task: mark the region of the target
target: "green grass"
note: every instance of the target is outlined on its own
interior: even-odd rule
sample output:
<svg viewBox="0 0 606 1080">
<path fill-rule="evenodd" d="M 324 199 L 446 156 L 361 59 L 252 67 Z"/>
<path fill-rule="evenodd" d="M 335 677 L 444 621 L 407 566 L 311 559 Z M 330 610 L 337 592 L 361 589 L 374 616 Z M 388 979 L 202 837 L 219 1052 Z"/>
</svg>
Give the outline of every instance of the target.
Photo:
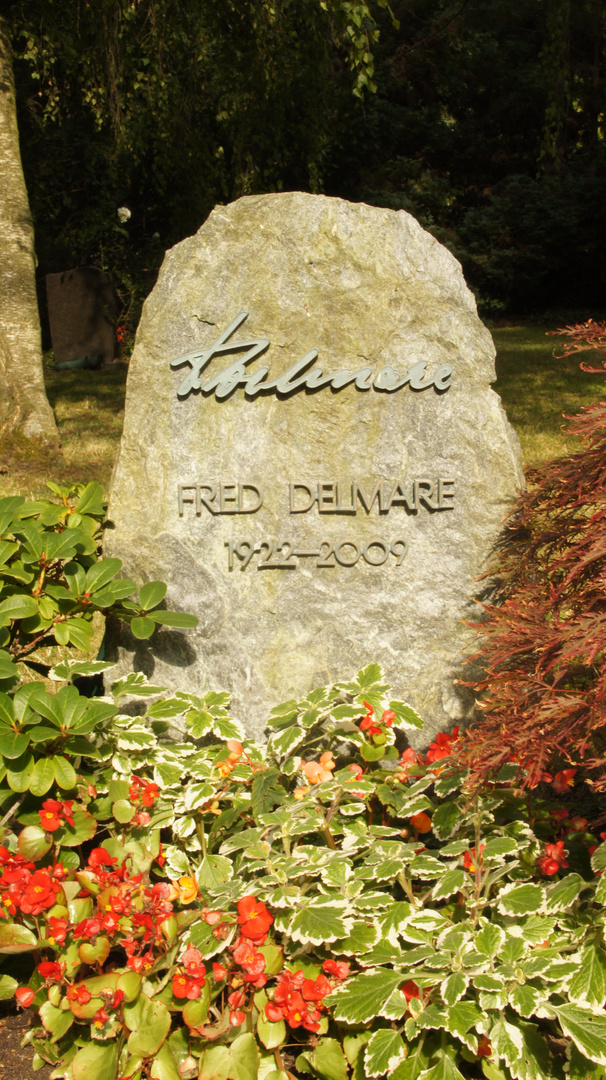
<svg viewBox="0 0 606 1080">
<path fill-rule="evenodd" d="M 583 372 L 580 368 L 580 358 L 600 362 L 599 356 L 588 353 L 557 360 L 553 355 L 553 349 L 561 345 L 562 339 L 546 336 L 547 325 L 512 325 L 491 330 L 497 350 L 497 381 L 494 387 L 501 397 L 509 419 L 520 439 L 525 466 L 580 449 L 580 440 L 564 433 L 568 422 L 563 418 L 581 412 L 582 408 L 606 397 L 604 379 L 599 375 Z"/>
<path fill-rule="evenodd" d="M 60 372 L 45 366 L 45 379 L 48 399 L 55 413 L 62 448 L 55 453 L 41 448 L 25 439 L 13 436 L 0 441 L 0 469 L 3 473 L 1 485 L 2 494 L 20 493 L 32 498 L 49 493 L 44 484 L 48 480 L 64 485 L 97 481 L 107 493 L 123 427 L 125 387 L 128 367 L 123 363 L 117 362 L 98 371 L 72 371 Z"/>
<path fill-rule="evenodd" d="M 97 372 L 58 372 L 47 366 L 45 372 L 48 399 L 55 412 L 62 445 L 60 451 L 51 453 L 20 437 L 0 440 L 0 490 L 2 494 L 20 493 L 32 498 L 46 494 L 45 480 L 67 485 L 96 479 L 107 492 L 123 426 L 127 364 L 115 363 Z M 529 465 L 579 448 L 578 440 L 564 434 L 566 423 L 563 414 L 572 415 L 606 395 L 603 378 L 580 371 L 578 356 L 558 361 L 552 353 L 559 340 L 545 335 L 549 325 L 528 324 L 499 327 L 492 331 L 497 349 L 497 381 L 495 385 L 521 442 L 525 465 Z"/>
</svg>

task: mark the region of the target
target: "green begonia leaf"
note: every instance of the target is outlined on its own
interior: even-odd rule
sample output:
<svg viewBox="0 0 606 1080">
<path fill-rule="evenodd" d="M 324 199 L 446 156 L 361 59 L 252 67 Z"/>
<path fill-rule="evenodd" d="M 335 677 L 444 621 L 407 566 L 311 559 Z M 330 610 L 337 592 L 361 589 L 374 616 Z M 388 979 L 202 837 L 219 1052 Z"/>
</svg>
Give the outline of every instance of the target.
<svg viewBox="0 0 606 1080">
<path fill-rule="evenodd" d="M 74 1080 L 115 1080 L 118 1051 L 118 1044 L 115 1040 L 108 1043 L 90 1042 L 78 1051 L 71 1064 L 71 1073 Z"/>
</svg>

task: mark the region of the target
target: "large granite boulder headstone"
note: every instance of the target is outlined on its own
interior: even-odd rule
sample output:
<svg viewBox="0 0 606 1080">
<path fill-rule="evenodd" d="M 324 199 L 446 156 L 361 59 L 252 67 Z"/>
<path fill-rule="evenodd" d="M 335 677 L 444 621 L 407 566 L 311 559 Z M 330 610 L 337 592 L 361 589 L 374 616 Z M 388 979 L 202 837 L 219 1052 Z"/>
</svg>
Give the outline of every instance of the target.
<svg viewBox="0 0 606 1080">
<path fill-rule="evenodd" d="M 46 276 L 46 285 L 48 312 L 52 343 L 56 363 L 69 363 L 87 358 L 91 361 L 101 358 L 100 363 L 110 363 L 114 359 L 116 339 L 117 299 L 111 274 L 94 267 L 83 267 Z"/>
<path fill-rule="evenodd" d="M 108 647 L 120 673 L 134 666 L 162 685 L 194 691 L 229 689 L 234 713 L 251 733 L 260 733 L 271 706 L 331 681 L 347 678 L 372 661 L 381 663 L 396 696 L 407 699 L 427 721 L 423 739 L 463 718 L 469 705 L 455 681 L 474 636 L 461 620 L 473 615 L 476 586 L 509 505 L 523 481 L 518 444 L 495 391 L 494 349 L 456 259 L 408 214 L 308 194 L 290 193 L 248 197 L 215 209 L 198 233 L 168 252 L 154 290 L 146 302 L 129 371 L 124 432 L 112 484 L 106 554 L 122 558 L 125 573 L 139 581 L 162 579 L 168 583 L 168 607 L 194 612 L 200 620 L 196 632 L 159 631 L 147 643 L 113 635 Z"/>
</svg>

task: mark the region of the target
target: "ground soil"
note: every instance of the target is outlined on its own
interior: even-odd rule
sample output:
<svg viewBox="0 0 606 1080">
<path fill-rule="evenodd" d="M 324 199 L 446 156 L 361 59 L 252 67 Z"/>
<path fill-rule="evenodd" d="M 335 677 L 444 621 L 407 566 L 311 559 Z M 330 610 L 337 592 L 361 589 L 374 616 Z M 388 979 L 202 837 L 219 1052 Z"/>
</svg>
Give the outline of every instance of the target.
<svg viewBox="0 0 606 1080">
<path fill-rule="evenodd" d="M 33 1050 L 30 1045 L 22 1049 L 20 1044 L 30 1025 L 30 1017 L 27 1011 L 3 1012 L 0 1016 L 0 1080 L 49 1080 L 51 1071 L 50 1066 L 45 1066 L 36 1072 L 32 1069 Z"/>
</svg>

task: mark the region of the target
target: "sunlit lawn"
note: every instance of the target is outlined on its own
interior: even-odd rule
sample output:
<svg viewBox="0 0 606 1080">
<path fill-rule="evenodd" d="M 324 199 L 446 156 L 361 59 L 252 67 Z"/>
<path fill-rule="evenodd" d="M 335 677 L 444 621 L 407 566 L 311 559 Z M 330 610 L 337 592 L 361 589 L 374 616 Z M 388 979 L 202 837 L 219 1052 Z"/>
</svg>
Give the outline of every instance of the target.
<svg viewBox="0 0 606 1080">
<path fill-rule="evenodd" d="M 127 365 L 116 363 L 97 372 L 58 372 L 46 367 L 45 375 L 48 397 L 55 412 L 62 445 L 61 451 L 54 453 L 38 449 L 22 439 L 0 440 L 0 494 L 18 493 L 33 497 L 46 493 L 45 480 L 66 484 L 96 480 L 107 492 L 122 430 Z M 552 354 L 558 339 L 546 336 L 547 325 L 511 325 L 493 330 L 497 353 L 497 390 L 521 442 L 525 464 L 531 464 L 578 448 L 578 441 L 564 434 L 566 423 L 563 414 L 571 415 L 606 395 L 603 378 L 580 371 L 578 356 L 559 361 Z"/>
<path fill-rule="evenodd" d="M 497 352 L 497 382 L 494 387 L 500 395 L 510 420 L 520 439 L 525 464 L 535 463 L 578 449 L 580 445 L 579 440 L 564 433 L 567 423 L 564 417 L 580 412 L 582 408 L 606 397 L 604 377 L 583 372 L 578 363 L 583 357 L 598 366 L 599 356 L 589 353 L 565 359 L 555 359 L 553 352 L 563 340 L 546 335 L 549 326 L 514 325 L 492 330 Z"/>
</svg>

